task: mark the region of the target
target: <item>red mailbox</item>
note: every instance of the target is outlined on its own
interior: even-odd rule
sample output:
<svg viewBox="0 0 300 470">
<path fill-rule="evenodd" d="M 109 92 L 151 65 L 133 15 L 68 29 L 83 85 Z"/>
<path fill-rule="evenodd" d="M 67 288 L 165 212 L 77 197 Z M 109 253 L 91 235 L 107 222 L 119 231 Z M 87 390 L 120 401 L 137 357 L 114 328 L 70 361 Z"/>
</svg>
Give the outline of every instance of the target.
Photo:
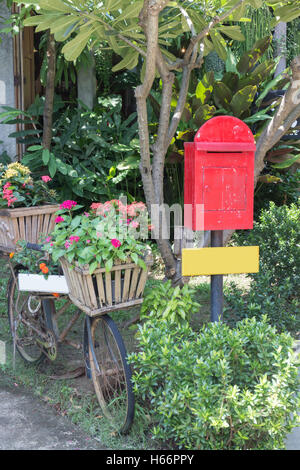
<svg viewBox="0 0 300 470">
<path fill-rule="evenodd" d="M 254 168 L 255 140 L 250 129 L 243 121 L 231 116 L 219 116 L 209 120 L 199 129 L 193 143 L 185 143 L 185 167 L 184 200 L 186 207 L 186 215 L 190 212 L 190 216 L 185 216 L 185 226 L 195 230 L 253 229 Z M 191 213 L 187 208 L 191 206 Z"/>
</svg>

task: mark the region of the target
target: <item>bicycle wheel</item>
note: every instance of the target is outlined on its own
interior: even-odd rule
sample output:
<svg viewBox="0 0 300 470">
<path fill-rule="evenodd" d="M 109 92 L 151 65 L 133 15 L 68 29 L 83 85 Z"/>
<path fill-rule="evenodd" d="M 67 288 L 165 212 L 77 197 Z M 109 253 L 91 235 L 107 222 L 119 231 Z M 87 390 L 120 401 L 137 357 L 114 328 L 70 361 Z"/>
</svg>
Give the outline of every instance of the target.
<svg viewBox="0 0 300 470">
<path fill-rule="evenodd" d="M 24 270 L 27 269 L 19 265 L 14 270 L 14 275 L 11 275 L 8 285 L 8 315 L 9 323 L 13 338 L 15 342 L 16 349 L 25 361 L 31 363 L 36 363 L 45 357 L 44 349 L 45 343 L 50 347 L 47 349 L 51 351 L 51 342 L 53 342 L 53 336 L 47 326 L 41 298 L 35 296 L 30 292 L 19 291 L 17 279 L 18 273 L 20 269 Z M 52 355 L 54 346 L 54 344 L 52 347 Z"/>
<path fill-rule="evenodd" d="M 92 377 L 96 394 L 104 415 L 108 418 L 114 430 L 124 434 L 128 432 L 132 424 L 134 415 L 134 397 L 131 380 L 131 370 L 126 358 L 126 350 L 121 336 L 113 320 L 107 315 L 95 318 L 91 321 L 90 336 L 89 352 L 91 372 Z"/>
</svg>

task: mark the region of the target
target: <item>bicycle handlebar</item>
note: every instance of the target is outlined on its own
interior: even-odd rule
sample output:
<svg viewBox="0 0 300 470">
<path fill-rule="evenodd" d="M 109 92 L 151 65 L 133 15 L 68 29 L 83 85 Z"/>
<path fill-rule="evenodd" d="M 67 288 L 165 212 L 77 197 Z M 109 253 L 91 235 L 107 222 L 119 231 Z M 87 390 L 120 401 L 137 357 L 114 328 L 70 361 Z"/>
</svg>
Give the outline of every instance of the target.
<svg viewBox="0 0 300 470">
<path fill-rule="evenodd" d="M 35 251 L 39 251 L 41 252 L 45 250 L 42 249 L 42 245 L 31 243 L 28 242 L 26 246 L 30 249 Z"/>
</svg>

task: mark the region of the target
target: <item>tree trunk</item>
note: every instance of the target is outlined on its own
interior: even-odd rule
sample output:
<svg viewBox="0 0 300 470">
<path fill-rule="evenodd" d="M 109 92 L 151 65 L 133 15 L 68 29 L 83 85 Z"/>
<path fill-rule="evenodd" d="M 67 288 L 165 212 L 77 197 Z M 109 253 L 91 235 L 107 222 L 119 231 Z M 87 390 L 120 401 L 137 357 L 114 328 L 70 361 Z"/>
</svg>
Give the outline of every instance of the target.
<svg viewBox="0 0 300 470">
<path fill-rule="evenodd" d="M 47 55 L 48 69 L 47 74 L 47 78 L 45 98 L 45 102 L 43 118 L 43 139 L 42 144 L 44 148 L 50 150 L 52 135 L 53 111 L 54 91 L 56 64 L 56 52 L 54 35 L 48 33 Z"/>
<path fill-rule="evenodd" d="M 287 43 L 286 45 L 287 39 L 287 23 L 283 22 L 281 22 L 277 24 L 275 28 L 273 37 L 276 42 L 275 55 L 276 57 L 280 57 L 280 60 L 276 68 L 275 73 L 275 77 L 281 74 L 286 68 L 286 51 Z"/>
</svg>

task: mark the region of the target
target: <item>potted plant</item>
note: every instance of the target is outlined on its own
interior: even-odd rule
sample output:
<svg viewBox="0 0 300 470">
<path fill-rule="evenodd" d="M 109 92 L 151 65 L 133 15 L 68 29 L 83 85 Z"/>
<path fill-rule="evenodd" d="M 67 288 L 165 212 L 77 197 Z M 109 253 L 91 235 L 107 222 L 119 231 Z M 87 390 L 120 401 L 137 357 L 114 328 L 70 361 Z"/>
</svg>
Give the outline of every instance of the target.
<svg viewBox="0 0 300 470">
<path fill-rule="evenodd" d="M 142 297 L 147 277 L 148 266 L 152 264 L 151 254 L 145 242 L 148 237 L 148 220 L 146 208 L 143 203 L 137 202 L 127 205 L 118 200 L 112 200 L 105 203 L 96 203 L 92 204 L 89 211 L 76 215 L 75 210 L 81 207 L 74 201 L 66 201 L 61 204 L 60 209 L 57 213 L 55 229 L 48 238 L 44 247 L 51 255 L 54 261 L 60 261 L 69 289 L 69 296 L 73 303 L 91 316 L 111 310 L 125 308 L 142 302 Z"/>
<path fill-rule="evenodd" d="M 54 229 L 55 212 L 60 208 L 56 201 L 56 194 L 54 190 L 49 189 L 48 184 L 51 180 L 50 176 L 44 175 L 37 181 L 33 181 L 29 168 L 17 162 L 6 165 L 0 164 L 0 249 L 10 252 L 15 250 L 17 241 L 22 239 L 32 243 L 38 243 L 40 238 L 41 234 L 47 234 Z"/>
<path fill-rule="evenodd" d="M 61 273 L 60 266 L 56 263 L 54 263 L 50 256 L 42 252 L 29 249 L 26 241 L 21 240 L 16 243 L 17 251 L 9 253 L 9 258 L 18 265 L 18 283 L 19 291 L 32 291 L 40 293 L 52 293 L 56 298 L 60 294 L 68 294 L 68 287 L 65 278 Z"/>
</svg>

